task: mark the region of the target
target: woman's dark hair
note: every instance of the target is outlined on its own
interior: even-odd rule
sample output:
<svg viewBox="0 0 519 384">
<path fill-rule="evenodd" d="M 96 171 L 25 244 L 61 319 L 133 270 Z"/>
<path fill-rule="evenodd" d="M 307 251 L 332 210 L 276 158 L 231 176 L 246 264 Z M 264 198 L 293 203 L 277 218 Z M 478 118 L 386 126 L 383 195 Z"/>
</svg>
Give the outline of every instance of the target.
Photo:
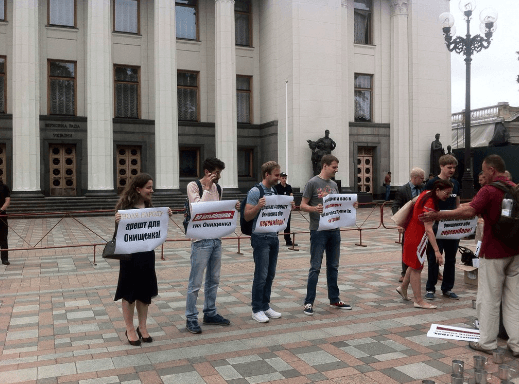
<svg viewBox="0 0 519 384">
<path fill-rule="evenodd" d="M 419 209 L 420 208 L 421 210 L 425 204 L 429 199 L 433 199 L 435 205 L 435 209 L 438 210 L 438 202 L 439 200 L 435 192 L 438 188 L 441 191 L 448 189 L 453 188 L 453 183 L 448 180 L 438 179 L 433 183 L 433 187 L 425 197 L 421 200 Z"/>
<path fill-rule="evenodd" d="M 130 180 L 130 181 L 126 186 L 120 197 L 120 198 L 115 208 L 117 210 L 133 208 L 134 204 L 137 202 L 139 195 L 136 190 L 136 188 L 143 188 L 152 178 L 149 174 L 145 173 L 140 173 Z M 151 202 L 145 200 L 145 207 L 147 208 L 152 207 Z"/>
</svg>

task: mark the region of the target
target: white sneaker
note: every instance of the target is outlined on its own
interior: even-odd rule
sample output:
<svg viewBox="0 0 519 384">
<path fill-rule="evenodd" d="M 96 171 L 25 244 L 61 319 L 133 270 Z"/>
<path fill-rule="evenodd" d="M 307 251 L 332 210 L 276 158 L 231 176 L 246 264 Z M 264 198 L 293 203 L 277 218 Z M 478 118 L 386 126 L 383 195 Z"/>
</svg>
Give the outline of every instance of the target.
<svg viewBox="0 0 519 384">
<path fill-rule="evenodd" d="M 270 309 L 270 306 L 268 310 L 264 312 L 267 317 L 270 318 L 275 318 L 273 319 L 280 318 L 282 316 L 281 313 L 277 312 L 271 308 Z"/>
<path fill-rule="evenodd" d="M 252 314 L 252 318 L 258 322 L 263 323 L 269 322 L 269 318 L 265 315 L 265 312 L 261 311 L 254 313 L 253 311 Z"/>
</svg>

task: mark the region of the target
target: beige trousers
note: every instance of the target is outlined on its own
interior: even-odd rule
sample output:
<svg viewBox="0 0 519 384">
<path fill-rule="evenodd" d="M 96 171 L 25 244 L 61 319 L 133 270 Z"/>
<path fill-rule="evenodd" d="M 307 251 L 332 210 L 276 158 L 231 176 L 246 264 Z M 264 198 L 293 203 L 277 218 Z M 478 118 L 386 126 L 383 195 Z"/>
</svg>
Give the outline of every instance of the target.
<svg viewBox="0 0 519 384">
<path fill-rule="evenodd" d="M 501 259 L 491 259 L 481 258 L 478 273 L 477 313 L 479 314 L 480 328 L 480 345 L 486 349 L 493 349 L 497 348 L 497 336 L 499 329 L 499 312 L 501 301 L 503 305 L 503 324 L 509 336 L 508 345 L 514 352 L 519 352 L 519 255 Z"/>
</svg>

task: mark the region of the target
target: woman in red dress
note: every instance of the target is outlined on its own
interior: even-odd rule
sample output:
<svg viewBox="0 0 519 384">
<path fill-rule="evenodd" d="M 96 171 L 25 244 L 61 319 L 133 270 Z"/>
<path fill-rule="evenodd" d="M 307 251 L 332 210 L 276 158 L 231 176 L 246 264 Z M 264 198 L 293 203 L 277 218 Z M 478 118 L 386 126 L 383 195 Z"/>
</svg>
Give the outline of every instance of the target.
<svg viewBox="0 0 519 384">
<path fill-rule="evenodd" d="M 453 185 L 450 181 L 439 179 L 433 185 L 433 189 L 429 191 L 425 191 L 420 194 L 414 206 L 412 217 L 405 231 L 405 240 L 403 252 L 403 261 L 408 267 L 402 283 L 396 290 L 404 300 L 408 301 L 407 291 L 410 283 L 412 288 L 414 296 L 414 307 L 426 309 L 435 309 L 437 307 L 424 301 L 421 294 L 421 272 L 423 268 L 423 262 L 426 258 L 425 244 L 422 240 L 427 240 L 432 247 L 435 253 L 438 265 L 443 265 L 443 259 L 437 245 L 432 222 L 424 223 L 419 220 L 419 215 L 425 212 L 433 210 L 438 211 L 438 200 L 444 201 L 451 195 L 452 191 Z M 422 259 L 420 260 L 418 256 L 420 252 Z"/>
</svg>

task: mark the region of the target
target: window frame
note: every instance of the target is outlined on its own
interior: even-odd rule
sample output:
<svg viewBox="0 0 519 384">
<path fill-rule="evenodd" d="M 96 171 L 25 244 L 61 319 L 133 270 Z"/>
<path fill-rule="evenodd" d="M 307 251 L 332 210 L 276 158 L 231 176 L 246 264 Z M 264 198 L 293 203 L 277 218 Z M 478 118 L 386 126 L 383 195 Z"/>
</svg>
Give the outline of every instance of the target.
<svg viewBox="0 0 519 384">
<path fill-rule="evenodd" d="M 374 121 L 373 114 L 373 99 L 374 91 L 373 93 L 374 81 L 374 76 L 373 74 L 361 73 L 354 73 L 354 121 L 357 122 L 366 122 L 370 123 Z M 369 105 L 370 111 L 370 117 L 369 121 L 357 119 L 355 115 L 355 102 L 356 104 L 355 96 L 355 92 L 357 92 L 358 91 L 369 91 L 370 93 L 370 107 Z M 370 88 L 359 88 L 355 86 L 355 80 L 356 76 L 369 76 L 370 78 Z"/>
<path fill-rule="evenodd" d="M 176 36 L 176 30 L 175 32 L 175 36 L 177 40 L 190 41 L 195 41 L 199 42 L 200 40 L 199 27 L 200 26 L 199 19 L 199 0 L 196 0 L 196 5 L 194 6 L 186 4 L 178 3 L 175 0 L 175 7 L 180 6 L 188 8 L 194 8 L 195 10 L 195 17 L 196 31 L 196 35 L 195 39 L 191 39 L 179 37 Z M 176 8 L 175 10 L 175 15 L 176 13 Z"/>
<path fill-rule="evenodd" d="M 178 122 L 200 122 L 200 114 L 201 110 L 200 105 L 200 72 L 198 71 L 186 70 L 179 70 L 181 69 L 177 70 L 177 77 L 179 73 L 185 73 L 196 74 L 197 78 L 197 83 L 196 87 L 197 95 L 197 111 L 196 116 L 197 114 L 196 120 L 180 120 L 180 115 L 178 107 L 178 100 L 177 103 L 177 111 L 178 119 L 177 117 Z M 177 81 L 177 93 L 179 88 L 191 89 L 195 89 L 195 87 L 189 86 L 182 86 L 178 85 L 178 79 Z"/>
<path fill-rule="evenodd" d="M 239 47 L 253 47 L 253 14 L 252 7 L 253 9 L 253 4 L 251 0 L 245 0 L 249 2 L 249 12 L 238 11 L 234 11 L 235 15 L 237 14 L 244 15 L 248 15 L 249 21 L 248 25 L 249 27 L 249 44 L 247 45 L 242 45 L 236 44 L 236 37 L 235 40 L 235 45 Z M 236 30 L 235 33 L 236 35 Z"/>
<path fill-rule="evenodd" d="M 47 114 L 50 116 L 77 116 L 77 61 L 56 59 L 47 59 Z M 73 63 L 74 65 L 74 78 L 73 76 L 74 86 L 74 114 L 70 115 L 64 114 L 51 113 L 51 81 L 54 79 L 72 79 L 68 77 L 59 77 L 51 76 L 50 67 L 50 62 Z"/>
<path fill-rule="evenodd" d="M 355 42 L 355 32 L 353 35 L 354 40 L 354 44 L 365 45 L 373 45 L 373 0 L 371 0 L 371 7 L 368 14 L 368 24 L 367 28 L 368 34 L 367 42 L 363 43 L 357 42 Z M 354 29 L 355 27 L 355 13 L 357 12 L 357 8 L 354 7 Z"/>
<path fill-rule="evenodd" d="M 7 17 L 6 19 L 7 13 L 7 0 L 2 0 L 3 2 L 4 13 L 4 17 L 0 19 L 0 21 L 5 22 L 7 21 Z"/>
<path fill-rule="evenodd" d="M 240 151 L 248 152 L 250 162 L 249 169 L 249 175 L 240 175 L 239 172 L 239 166 L 237 170 L 238 176 L 238 178 L 253 178 L 254 176 L 254 152 L 255 148 L 253 147 L 238 147 L 238 153 L 242 152 Z"/>
<path fill-rule="evenodd" d="M 238 123 L 243 124 L 252 124 L 254 120 L 253 119 L 253 76 L 243 75 L 236 75 L 237 79 L 240 77 L 241 78 L 248 78 L 249 80 L 249 90 L 240 90 L 236 85 L 236 93 L 247 93 L 250 95 L 249 100 L 249 121 L 247 122 L 241 122 L 237 121 Z M 238 104 L 237 106 L 237 112 L 238 110 Z M 238 115 L 237 118 L 238 120 Z"/>
<path fill-rule="evenodd" d="M 140 23 L 140 5 L 141 0 L 130 0 L 132 1 L 136 1 L 137 3 L 137 32 L 133 32 L 123 31 L 116 30 L 116 1 L 118 0 L 113 0 L 113 8 L 112 12 L 113 18 L 112 16 L 113 26 L 113 32 L 118 33 L 135 35 L 139 35 L 141 34 Z"/>
<path fill-rule="evenodd" d="M 114 118 L 129 119 L 138 120 L 136 119 L 141 119 L 141 68 L 140 66 L 120 64 L 113 64 L 113 82 L 114 80 L 113 87 L 113 114 Z M 118 116 L 116 115 L 117 109 L 117 101 L 116 96 L 117 98 L 116 85 L 119 83 L 126 84 L 135 84 L 135 82 L 122 81 L 116 80 L 116 67 L 131 68 L 135 68 L 138 70 L 137 93 L 137 117 Z"/>
<path fill-rule="evenodd" d="M 192 178 L 194 177 L 198 179 L 201 177 L 201 160 L 200 162 L 201 154 L 201 147 L 199 146 L 181 145 L 179 147 L 179 177 L 182 178 Z M 196 176 L 189 175 L 187 176 L 182 175 L 181 168 L 182 151 L 196 151 L 197 158 L 196 159 Z"/>
<path fill-rule="evenodd" d="M 0 73 L 0 77 L 4 76 L 4 109 L 5 109 L 2 113 L 0 110 L 0 114 L 7 114 L 7 103 L 8 99 L 7 94 L 7 56 L 5 55 L 0 55 L 0 59 L 3 59 L 4 61 L 4 73 Z"/>
<path fill-rule="evenodd" d="M 74 24 L 73 26 L 57 24 L 51 24 L 50 19 L 51 9 L 50 11 L 51 5 L 50 6 L 51 0 L 47 0 L 47 26 L 62 28 L 77 28 L 77 0 L 73 0 L 74 2 Z"/>
</svg>

